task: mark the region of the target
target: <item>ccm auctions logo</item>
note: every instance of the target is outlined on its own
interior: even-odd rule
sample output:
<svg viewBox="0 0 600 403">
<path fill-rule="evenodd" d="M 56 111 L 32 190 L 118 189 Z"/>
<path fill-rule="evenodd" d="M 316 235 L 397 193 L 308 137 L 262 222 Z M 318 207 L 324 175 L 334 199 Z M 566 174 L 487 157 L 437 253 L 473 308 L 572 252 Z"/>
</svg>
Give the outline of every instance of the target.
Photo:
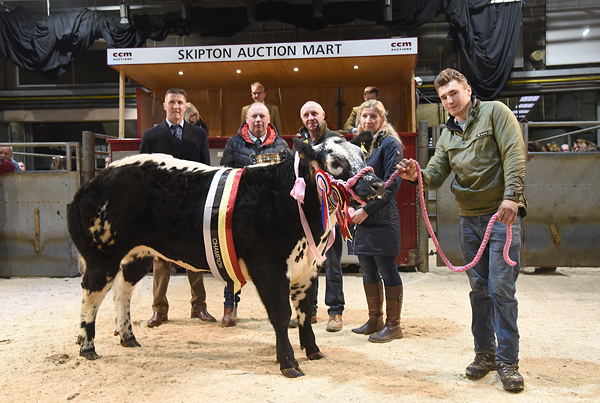
<svg viewBox="0 0 600 403">
<path fill-rule="evenodd" d="M 394 51 L 400 51 L 411 50 L 413 46 L 412 42 L 410 41 L 397 41 L 399 42 L 395 42 L 391 43 L 391 50 Z"/>
<path fill-rule="evenodd" d="M 133 53 L 131 52 L 113 52 L 112 55 L 112 57 L 114 61 L 124 61 L 128 60 L 128 61 L 132 60 L 133 56 Z"/>
</svg>

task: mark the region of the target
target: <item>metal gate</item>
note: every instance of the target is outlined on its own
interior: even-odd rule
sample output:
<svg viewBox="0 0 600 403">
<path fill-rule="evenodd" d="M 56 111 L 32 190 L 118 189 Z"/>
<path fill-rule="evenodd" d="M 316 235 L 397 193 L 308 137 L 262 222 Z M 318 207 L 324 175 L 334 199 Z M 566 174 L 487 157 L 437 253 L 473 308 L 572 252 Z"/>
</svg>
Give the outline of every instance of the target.
<svg viewBox="0 0 600 403">
<path fill-rule="evenodd" d="M 525 192 L 528 202 L 527 216 L 522 222 L 522 247 L 521 266 L 526 267 L 600 267 L 600 176 L 597 171 L 600 166 L 600 152 L 561 153 L 557 152 L 528 153 L 526 168 Z M 447 178 L 445 185 L 437 191 L 437 235 L 444 252 L 453 264 L 464 264 L 459 250 L 458 233 L 458 214 L 453 195 L 450 190 L 451 178 Z M 443 265 L 439 257 L 438 264 Z"/>
<path fill-rule="evenodd" d="M 80 184 L 80 173 L 76 171 L 34 171 L 36 172 L 13 173 L 3 175 L 0 181 L 0 191 L 2 203 L 0 212 L 0 276 L 77 276 L 76 250 L 72 244 L 67 230 L 66 219 L 67 204 L 71 201 Z"/>
<path fill-rule="evenodd" d="M 81 183 L 91 179 L 100 169 L 98 163 L 104 165 L 104 158 L 109 154 L 105 150 L 106 146 L 97 144 L 96 139 L 102 142 L 110 136 L 84 131 L 82 135 L 82 147 L 76 142 L 1 143 L 2 146 L 12 146 L 16 148 L 15 155 L 39 158 L 50 158 L 59 157 L 65 159 L 65 166 L 59 170 L 42 171 L 44 170 L 4 174 L 0 178 L 0 276 L 79 276 L 77 266 L 77 251 L 71 241 L 67 228 L 67 206 L 72 200 Z M 18 150 L 38 147 L 65 148 L 65 155 L 24 152 Z"/>
</svg>

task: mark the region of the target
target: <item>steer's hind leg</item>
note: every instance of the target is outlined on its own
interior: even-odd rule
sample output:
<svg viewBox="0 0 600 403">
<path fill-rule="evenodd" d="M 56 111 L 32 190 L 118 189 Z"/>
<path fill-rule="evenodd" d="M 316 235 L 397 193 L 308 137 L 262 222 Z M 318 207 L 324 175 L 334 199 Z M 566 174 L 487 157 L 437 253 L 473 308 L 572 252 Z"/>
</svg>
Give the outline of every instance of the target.
<svg viewBox="0 0 600 403">
<path fill-rule="evenodd" d="M 284 376 L 291 378 L 299 377 L 304 375 L 294 355 L 293 350 L 288 337 L 288 327 L 291 314 L 291 309 L 289 303 L 289 281 L 283 276 L 276 278 L 271 277 L 256 278 L 255 275 L 254 280 L 256 288 L 267 311 L 268 316 L 276 334 L 276 341 L 277 359 L 280 364 L 280 369 Z M 270 273 L 273 271 L 271 268 L 265 267 L 261 272 Z"/>
<path fill-rule="evenodd" d="M 313 304 L 312 297 L 314 293 L 315 282 L 319 280 L 316 277 L 306 284 L 300 284 L 292 287 L 292 300 L 296 309 L 299 320 L 299 333 L 301 348 L 305 349 L 307 357 L 311 360 L 324 358 L 317 345 L 311 322 L 313 312 Z"/>
<path fill-rule="evenodd" d="M 90 360 L 94 360 L 98 358 L 95 348 L 94 342 L 95 334 L 95 322 L 98 310 L 106 294 L 110 288 L 112 283 L 112 278 L 109 278 L 104 270 L 104 276 L 92 277 L 97 271 L 88 264 L 82 282 L 83 294 L 80 317 L 80 332 L 77 342 L 80 346 L 80 355 Z"/>
<path fill-rule="evenodd" d="M 148 267 L 151 263 L 151 258 L 145 258 L 123 264 L 122 269 L 115 278 L 113 289 L 113 300 L 115 305 L 116 317 L 116 326 L 115 335 L 120 335 L 120 344 L 125 347 L 139 347 L 140 345 L 133 334 L 130 310 L 130 304 L 132 292 L 135 285 L 147 272 Z"/>
</svg>

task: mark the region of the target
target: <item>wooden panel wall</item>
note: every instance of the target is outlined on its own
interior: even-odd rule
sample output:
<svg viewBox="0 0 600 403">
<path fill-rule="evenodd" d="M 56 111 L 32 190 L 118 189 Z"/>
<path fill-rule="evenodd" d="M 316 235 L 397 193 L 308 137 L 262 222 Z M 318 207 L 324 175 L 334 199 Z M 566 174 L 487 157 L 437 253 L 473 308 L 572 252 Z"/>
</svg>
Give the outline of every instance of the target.
<svg viewBox="0 0 600 403">
<path fill-rule="evenodd" d="M 319 102 L 324 108 L 329 128 L 336 131 L 342 128 L 353 107 L 361 104 L 364 86 L 354 86 L 344 87 L 267 88 L 266 102 L 277 105 L 280 111 L 283 135 L 294 135 L 302 125 L 299 112 L 302 105 L 310 99 Z M 188 91 L 188 100 L 196 106 L 209 128 L 209 137 L 229 137 L 235 135 L 239 129 L 241 108 L 251 102 L 250 89 L 201 89 Z M 375 83 L 380 90 L 380 99 L 390 113 L 390 121 L 396 130 L 400 132 L 415 131 L 416 125 L 415 119 L 414 86 L 409 83 L 405 85 L 379 86 Z M 138 98 L 138 112 L 142 119 L 141 132 L 166 118 L 162 105 L 166 89 L 156 90 L 152 102 Z M 343 102 L 343 107 L 337 106 Z M 151 118 L 145 117 L 149 113 Z"/>
</svg>

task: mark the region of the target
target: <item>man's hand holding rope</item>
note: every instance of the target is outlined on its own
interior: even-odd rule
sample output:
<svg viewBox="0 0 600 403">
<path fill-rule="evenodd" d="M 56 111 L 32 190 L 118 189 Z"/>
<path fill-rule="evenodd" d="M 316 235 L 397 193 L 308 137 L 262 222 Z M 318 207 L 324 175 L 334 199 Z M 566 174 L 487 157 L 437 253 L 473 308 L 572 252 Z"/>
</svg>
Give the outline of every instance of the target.
<svg viewBox="0 0 600 403">
<path fill-rule="evenodd" d="M 515 223 L 518 215 L 518 204 L 512 200 L 504 199 L 497 210 L 497 221 L 509 226 Z M 399 176 L 403 179 L 415 182 L 418 180 L 416 162 L 412 159 L 404 159 L 395 167 L 399 172 Z"/>
</svg>

